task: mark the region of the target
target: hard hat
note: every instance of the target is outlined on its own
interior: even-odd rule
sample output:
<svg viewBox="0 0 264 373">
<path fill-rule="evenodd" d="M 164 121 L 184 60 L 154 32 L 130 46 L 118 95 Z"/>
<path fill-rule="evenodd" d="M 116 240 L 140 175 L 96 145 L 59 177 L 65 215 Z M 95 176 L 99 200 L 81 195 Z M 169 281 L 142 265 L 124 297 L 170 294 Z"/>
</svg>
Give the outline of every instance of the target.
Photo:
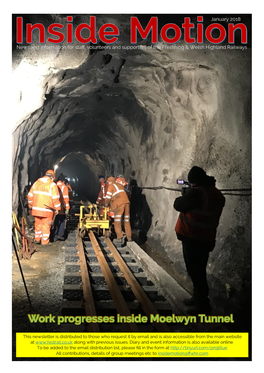
<svg viewBox="0 0 264 373">
<path fill-rule="evenodd" d="M 50 169 L 50 170 L 47 171 L 45 175 L 50 176 L 54 179 L 55 179 L 55 175 L 54 171 Z"/>
<path fill-rule="evenodd" d="M 117 178 L 123 178 L 125 177 L 121 174 L 120 174 L 115 177 Z"/>
<path fill-rule="evenodd" d="M 114 184 L 115 180 L 114 177 L 109 177 L 108 180 L 108 182 L 113 182 Z"/>
</svg>

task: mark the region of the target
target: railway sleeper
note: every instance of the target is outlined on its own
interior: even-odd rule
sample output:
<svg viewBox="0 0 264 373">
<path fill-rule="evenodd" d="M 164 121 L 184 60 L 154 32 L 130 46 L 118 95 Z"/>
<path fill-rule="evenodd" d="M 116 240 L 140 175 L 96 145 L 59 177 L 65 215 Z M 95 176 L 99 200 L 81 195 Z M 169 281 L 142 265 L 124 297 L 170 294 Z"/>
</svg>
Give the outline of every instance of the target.
<svg viewBox="0 0 264 373">
<path fill-rule="evenodd" d="M 66 273 L 69 272 L 79 272 L 80 270 L 80 265 L 78 265 L 78 260 L 75 265 L 74 262 L 67 262 L 66 260 L 65 265 L 65 269 Z M 90 262 L 89 264 L 88 262 L 88 267 L 89 271 L 93 273 L 96 272 L 101 272 L 101 268 L 99 264 L 96 262 Z M 127 265 L 131 271 L 133 273 L 137 273 L 144 272 L 142 268 L 137 264 L 139 263 L 128 263 Z M 117 264 L 115 264 L 111 262 L 109 262 L 109 267 L 113 273 L 121 273 L 120 269 Z"/>
<path fill-rule="evenodd" d="M 78 284 L 82 282 L 81 274 L 77 272 L 78 273 L 69 273 L 65 274 L 64 279 L 64 284 Z M 92 284 L 97 285 L 105 285 L 107 284 L 105 278 L 102 273 L 90 273 L 90 280 Z M 150 286 L 154 285 L 152 281 L 148 279 L 146 275 L 143 273 L 135 273 L 134 276 L 136 278 L 140 285 Z M 113 273 L 113 274 L 118 285 L 127 284 L 127 282 L 123 274 L 117 273 Z"/>
<path fill-rule="evenodd" d="M 68 262 L 66 263 L 65 264 L 65 271 L 66 275 L 68 273 L 74 272 L 81 273 L 80 266 L 81 265 L 73 264 Z"/>
<path fill-rule="evenodd" d="M 78 284 L 67 284 L 63 286 L 63 298 L 70 300 L 81 300 L 83 297 L 82 283 Z M 110 300 L 112 299 L 111 295 L 107 286 L 102 286 L 92 285 L 92 289 L 95 300 Z M 141 286 L 151 301 L 158 301 L 165 300 L 164 297 L 160 296 L 158 292 L 154 286 Z M 119 288 L 123 296 L 126 301 L 130 301 L 137 300 L 133 292 L 129 286 L 125 285 L 118 285 Z"/>
<path fill-rule="evenodd" d="M 143 270 L 139 265 L 138 263 L 127 263 L 127 265 L 133 273 L 138 273 L 143 272 Z M 101 272 L 101 268 L 99 264 L 96 262 L 90 262 L 89 264 L 88 262 L 88 267 L 89 271 L 94 272 Z M 109 267 L 113 273 L 119 273 L 121 272 L 120 269 L 117 264 L 113 264 L 116 262 L 110 262 L 108 263 Z M 67 263 L 66 264 L 67 266 Z"/>
<path fill-rule="evenodd" d="M 140 285 L 145 286 L 153 286 L 153 285 L 152 281 L 147 278 L 146 274 L 142 273 L 135 273 L 134 276 L 139 283 Z M 93 273 L 95 274 L 91 274 L 91 282 L 97 285 L 106 285 L 106 281 L 103 275 L 104 274 L 98 273 Z M 120 273 L 115 273 L 113 274 L 114 276 L 116 281 L 119 285 L 123 284 L 127 284 L 127 282 L 124 275 Z"/>
<path fill-rule="evenodd" d="M 126 247 L 119 249 L 119 253 L 122 255 L 131 255 L 133 258 L 134 256 L 127 247 Z M 93 255 L 95 253 L 93 248 L 86 248 L 85 251 L 87 255 Z M 105 247 L 103 248 L 101 248 L 101 251 L 105 254 L 109 254 L 107 255 L 111 254 L 111 252 L 109 248 Z"/>
<path fill-rule="evenodd" d="M 77 250 L 75 254 L 75 256 L 73 252 L 71 253 L 64 253 L 66 254 L 65 259 L 66 262 L 78 261 Z M 137 261 L 129 255 L 123 255 L 122 257 L 126 263 L 134 263 Z M 98 262 L 97 256 L 95 254 L 93 255 L 88 255 L 87 257 L 87 261 L 88 263 L 93 262 Z M 113 256 L 108 254 L 108 256 L 106 253 L 105 258 L 107 262 L 115 262 L 115 260 Z M 69 255 L 72 254 L 74 255 Z M 76 259 L 77 256 L 77 261 Z"/>
<path fill-rule="evenodd" d="M 65 248 L 65 255 L 78 255 L 79 253 L 78 249 L 74 247 L 69 247 L 71 248 Z"/>
</svg>

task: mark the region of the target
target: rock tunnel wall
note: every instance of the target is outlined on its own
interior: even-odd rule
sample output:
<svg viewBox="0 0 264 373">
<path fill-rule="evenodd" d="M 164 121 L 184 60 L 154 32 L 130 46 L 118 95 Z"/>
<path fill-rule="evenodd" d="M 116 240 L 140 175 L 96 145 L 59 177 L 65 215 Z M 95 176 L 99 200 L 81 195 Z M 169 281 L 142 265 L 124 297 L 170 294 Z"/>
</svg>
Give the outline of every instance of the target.
<svg viewBox="0 0 264 373">
<path fill-rule="evenodd" d="M 20 122 L 13 131 L 13 210 L 17 209 L 20 197 L 29 181 L 33 182 L 49 168 L 63 160 L 69 154 L 81 154 L 82 161 L 94 176 L 92 182 L 96 182 L 96 175 L 102 173 L 108 176 L 123 173 L 128 181 L 134 179 L 139 186 L 163 186 L 177 189 L 176 178 L 187 178 L 188 170 L 197 164 L 217 179 L 217 188 L 251 188 L 251 51 L 230 50 L 164 50 L 160 42 L 156 47 L 142 50 L 99 50 L 90 54 L 84 49 L 65 52 L 61 51 L 40 53 L 29 51 L 14 51 L 14 75 L 23 61 L 36 68 L 44 63 L 45 67 L 38 80 L 41 94 L 35 107 L 20 111 L 25 116 L 20 116 Z M 208 270 L 212 296 L 222 300 L 230 296 L 230 288 L 235 299 L 250 289 L 251 257 L 251 202 L 249 196 L 233 196 L 226 194 L 226 203 L 218 230 L 217 245 L 211 255 Z M 146 234 L 148 242 L 173 264 L 174 268 L 182 277 L 186 277 L 180 242 L 176 240 L 174 229 L 177 218 L 172 202 L 180 193 L 164 190 L 146 190 L 141 193 L 144 200 L 143 210 L 138 213 L 142 218 L 141 223 L 133 227 Z M 24 96 L 20 96 L 17 106 L 22 105 Z"/>
</svg>

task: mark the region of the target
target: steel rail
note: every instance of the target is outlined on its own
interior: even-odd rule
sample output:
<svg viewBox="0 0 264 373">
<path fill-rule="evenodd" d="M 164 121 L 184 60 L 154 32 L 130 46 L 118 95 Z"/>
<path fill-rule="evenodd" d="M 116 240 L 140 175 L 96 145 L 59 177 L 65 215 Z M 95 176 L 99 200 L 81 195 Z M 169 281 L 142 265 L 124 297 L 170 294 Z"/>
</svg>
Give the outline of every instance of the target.
<svg viewBox="0 0 264 373">
<path fill-rule="evenodd" d="M 109 238 L 104 238 L 107 245 L 119 267 L 123 273 L 128 283 L 131 287 L 131 289 L 139 302 L 142 306 L 144 311 L 149 319 L 151 314 L 155 315 L 159 313 L 158 312 L 153 304 L 148 297 L 144 290 L 137 281 L 133 274 L 128 267 L 124 260 L 115 247 Z M 152 323 L 159 332 L 171 332 L 166 324 Z"/>
<path fill-rule="evenodd" d="M 114 302 L 117 310 L 120 315 L 125 316 L 131 316 L 131 313 L 121 292 L 118 285 L 115 280 L 112 272 L 97 241 L 93 233 L 90 229 L 89 233 L 89 237 L 100 265 L 107 284 L 111 295 Z M 128 323 L 122 325 L 126 332 L 128 327 L 128 329 L 133 332 L 139 332 L 137 325 L 134 323 Z"/>
<path fill-rule="evenodd" d="M 77 242 L 78 246 L 77 246 L 79 253 L 80 265 L 81 269 L 81 273 L 83 288 L 83 294 L 85 302 L 85 311 L 87 316 L 97 316 L 96 311 L 94 303 L 91 284 L 88 270 L 86 260 L 83 244 L 82 239 L 78 234 L 77 236 Z M 98 323 L 89 323 L 88 327 L 88 331 L 91 332 L 100 332 L 99 326 Z"/>
</svg>

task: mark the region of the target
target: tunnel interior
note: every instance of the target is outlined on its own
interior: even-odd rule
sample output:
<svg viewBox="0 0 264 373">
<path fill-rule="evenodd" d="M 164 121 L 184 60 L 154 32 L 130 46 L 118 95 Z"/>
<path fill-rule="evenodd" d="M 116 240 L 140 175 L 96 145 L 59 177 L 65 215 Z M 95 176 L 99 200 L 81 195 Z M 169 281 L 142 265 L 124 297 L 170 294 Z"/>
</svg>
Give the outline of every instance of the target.
<svg viewBox="0 0 264 373">
<path fill-rule="evenodd" d="M 121 172 L 129 183 L 139 186 L 177 188 L 176 179 L 186 178 L 189 170 L 193 165 L 198 165 L 216 178 L 218 188 L 251 188 L 251 48 L 246 51 L 206 50 L 187 50 L 183 48 L 163 50 L 161 40 L 154 49 L 143 40 L 140 45 L 147 47 L 141 49 L 103 48 L 90 51 L 76 43 L 72 49 L 35 50 L 31 49 L 13 50 L 13 72 L 17 87 L 15 98 L 18 116 L 13 132 L 13 210 L 17 211 L 22 203 L 26 205 L 26 188 L 56 164 L 58 168 L 56 174 L 62 172 L 69 177 L 77 179 L 75 186 L 79 197 L 94 202 L 100 189 L 97 175 L 114 176 Z M 249 196 L 226 195 L 227 202 L 218 228 L 217 245 L 211 255 L 208 271 L 212 299 L 241 309 L 250 299 L 251 263 L 251 204 Z M 168 190 L 135 189 L 134 199 L 131 203 L 131 224 L 135 232 L 144 236 L 144 240 L 164 258 L 169 261 L 182 279 L 187 282 L 180 242 L 176 240 L 174 228 L 177 216 L 172 203 L 179 194 Z M 112 16 L 121 31 L 118 45 L 128 45 L 128 16 Z M 103 15 L 97 19 L 99 24 L 104 23 L 106 19 Z M 64 23 L 66 16 L 53 16 Z M 78 22 L 85 19 L 83 15 L 76 18 Z"/>
<path fill-rule="evenodd" d="M 62 173 L 69 181 L 71 186 L 74 191 L 74 195 L 80 199 L 84 200 L 93 201 L 97 198 L 98 192 L 98 184 L 96 176 L 90 169 L 88 164 L 84 155 L 80 154 L 70 154 L 59 163 L 55 173 L 56 177 Z"/>
</svg>

